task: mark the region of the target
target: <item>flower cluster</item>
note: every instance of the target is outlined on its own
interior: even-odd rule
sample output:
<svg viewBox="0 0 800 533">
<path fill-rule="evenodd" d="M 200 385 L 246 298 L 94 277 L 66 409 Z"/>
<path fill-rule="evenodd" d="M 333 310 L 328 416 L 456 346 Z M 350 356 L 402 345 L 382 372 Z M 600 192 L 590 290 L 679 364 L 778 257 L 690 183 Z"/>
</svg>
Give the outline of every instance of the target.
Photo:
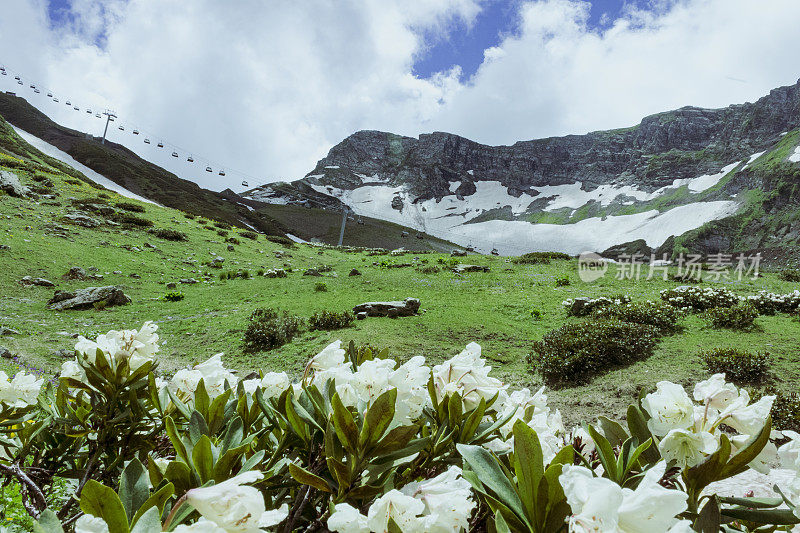
<svg viewBox="0 0 800 533">
<path fill-rule="evenodd" d="M 762 314 L 767 315 L 771 315 L 776 312 L 791 313 L 800 308 L 800 290 L 795 289 L 793 292 L 785 294 L 777 294 L 763 290 L 755 295 L 751 295 L 744 297 L 740 297 L 743 301 L 751 303 Z"/>
<path fill-rule="evenodd" d="M 22 408 L 27 407 L 36 403 L 39 392 L 44 381 L 43 379 L 36 379 L 35 375 L 21 371 L 16 374 L 13 379 L 9 379 L 8 375 L 4 372 L 0 370 L 0 409 L 4 405 L 11 408 Z"/>
<path fill-rule="evenodd" d="M 719 287 L 709 287 L 703 288 L 691 286 L 680 286 L 675 288 L 665 289 L 660 292 L 661 299 L 670 305 L 685 311 L 703 311 L 718 307 L 730 307 L 739 303 L 739 298 L 731 291 L 727 289 Z"/>
<path fill-rule="evenodd" d="M 562 306 L 566 309 L 568 316 L 586 316 L 597 310 L 615 306 L 625 305 L 631 301 L 631 297 L 627 295 L 619 295 L 614 297 L 584 298 L 567 299 L 562 302 Z"/>
</svg>

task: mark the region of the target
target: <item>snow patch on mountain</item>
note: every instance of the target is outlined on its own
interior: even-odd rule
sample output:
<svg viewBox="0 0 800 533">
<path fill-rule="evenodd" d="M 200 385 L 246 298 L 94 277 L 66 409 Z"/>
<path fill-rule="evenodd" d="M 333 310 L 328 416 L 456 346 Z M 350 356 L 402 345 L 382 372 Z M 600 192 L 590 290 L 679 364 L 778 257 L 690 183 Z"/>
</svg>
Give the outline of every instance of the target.
<svg viewBox="0 0 800 533">
<path fill-rule="evenodd" d="M 798 146 L 795 150 L 793 154 L 789 156 L 789 161 L 794 162 L 800 162 L 800 146 Z"/>
</svg>

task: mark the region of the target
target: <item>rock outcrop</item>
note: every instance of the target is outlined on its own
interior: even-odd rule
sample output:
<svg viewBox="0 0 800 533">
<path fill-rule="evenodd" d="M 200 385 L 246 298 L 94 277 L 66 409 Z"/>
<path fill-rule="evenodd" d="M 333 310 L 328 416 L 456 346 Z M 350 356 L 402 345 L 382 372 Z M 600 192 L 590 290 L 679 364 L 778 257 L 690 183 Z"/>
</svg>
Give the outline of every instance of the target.
<svg viewBox="0 0 800 533">
<path fill-rule="evenodd" d="M 413 298 L 408 298 L 403 301 L 369 302 L 358 305 L 353 308 L 353 312 L 358 316 L 359 313 L 366 313 L 367 316 L 376 317 L 399 317 L 412 316 L 417 314 L 420 307 L 420 303 L 419 299 Z"/>
<path fill-rule="evenodd" d="M 75 290 L 77 291 L 63 291 L 57 290 L 52 298 L 48 301 L 47 305 L 48 309 L 55 310 L 78 309 L 86 309 L 91 308 L 96 304 L 101 304 L 107 306 L 124 305 L 130 303 L 131 299 L 124 293 L 120 287 L 114 286 L 105 286 L 103 287 L 91 287 Z"/>
</svg>

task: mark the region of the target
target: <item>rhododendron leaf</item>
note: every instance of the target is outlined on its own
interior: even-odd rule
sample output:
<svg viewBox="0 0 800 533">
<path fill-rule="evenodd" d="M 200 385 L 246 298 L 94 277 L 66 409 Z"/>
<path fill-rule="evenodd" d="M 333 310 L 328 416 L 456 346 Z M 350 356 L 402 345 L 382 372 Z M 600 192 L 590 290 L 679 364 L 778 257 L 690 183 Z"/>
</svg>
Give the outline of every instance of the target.
<svg viewBox="0 0 800 533">
<path fill-rule="evenodd" d="M 785 501 L 781 498 L 748 498 L 726 497 L 722 497 L 718 496 L 718 499 L 721 503 L 740 506 L 750 508 L 763 508 L 765 509 L 779 507 Z"/>
<path fill-rule="evenodd" d="M 306 425 L 300 417 L 295 409 L 293 395 L 287 395 L 284 406 L 287 420 L 289 421 L 291 427 L 294 431 L 304 442 L 308 442 L 309 436 Z"/>
<path fill-rule="evenodd" d="M 187 465 L 191 463 L 184 443 L 178 433 L 175 423 L 171 417 L 167 416 L 165 420 L 165 430 L 170 441 L 179 457 L 184 460 Z"/>
<path fill-rule="evenodd" d="M 419 427 L 414 424 L 409 426 L 401 426 L 394 428 L 388 432 L 384 438 L 379 441 L 374 450 L 374 455 L 382 455 L 396 451 L 406 447 L 413 438 L 419 432 Z"/>
<path fill-rule="evenodd" d="M 119 495 L 129 521 L 131 520 L 136 512 L 149 496 L 149 486 L 148 479 L 145 468 L 139 460 L 135 458 L 128 463 L 120 476 Z"/>
<path fill-rule="evenodd" d="M 181 461 L 172 461 L 168 465 L 164 475 L 165 478 L 174 484 L 176 493 L 181 494 L 193 487 L 192 473 L 188 464 Z"/>
<path fill-rule="evenodd" d="M 134 516 L 131 523 L 135 525 L 142 515 L 150 509 L 156 509 L 158 513 L 157 516 L 160 516 L 167 502 L 175 492 L 175 488 L 172 483 L 168 483 L 151 495 L 148 498 L 140 507 Z"/>
<path fill-rule="evenodd" d="M 627 412 L 627 422 L 631 435 L 636 438 L 639 442 L 645 442 L 650 439 L 653 439 L 653 443 L 657 444 L 647 425 L 646 413 L 641 408 L 634 405 L 629 405 Z M 642 459 L 648 464 L 656 464 L 661 458 L 657 445 L 652 445 L 642 452 Z"/>
<path fill-rule="evenodd" d="M 716 497 L 712 496 L 706 502 L 699 514 L 693 525 L 693 529 L 700 533 L 718 533 L 721 525 L 721 518 L 719 506 Z"/>
<path fill-rule="evenodd" d="M 718 480 L 725 479 L 743 472 L 748 469 L 748 464 L 758 456 L 769 441 L 772 424 L 771 416 L 768 416 L 764 425 L 757 435 L 753 438 L 730 459 L 723 469 Z"/>
<path fill-rule="evenodd" d="M 197 442 L 194 447 L 192 453 L 192 459 L 194 467 L 198 474 L 203 484 L 214 479 L 213 472 L 214 460 L 211 441 L 207 435 L 203 435 Z"/>
<path fill-rule="evenodd" d="M 210 434 L 209 429 L 203 416 L 197 411 L 193 411 L 190 418 L 188 427 L 190 440 L 194 444 L 198 442 L 203 436 Z"/>
<path fill-rule="evenodd" d="M 160 533 L 162 530 L 159 511 L 156 507 L 152 507 L 143 514 L 142 515 L 132 528 L 131 533 Z"/>
<path fill-rule="evenodd" d="M 538 506 L 537 499 L 537 492 L 544 473 L 543 455 L 540 443 L 536 432 L 521 420 L 516 420 L 512 430 L 514 438 L 514 453 L 513 466 L 516 476 L 519 495 L 528 517 L 534 524 L 541 521 L 537 511 Z"/>
<path fill-rule="evenodd" d="M 210 404 L 210 399 L 205 384 L 205 379 L 201 377 L 194 392 L 194 405 L 196 410 L 203 414 L 207 414 Z"/>
<path fill-rule="evenodd" d="M 119 533 L 127 533 L 129 530 L 128 520 L 122 503 L 116 492 L 112 489 L 101 484 L 94 480 L 89 480 L 84 486 L 81 492 L 80 499 L 80 508 L 84 513 L 101 518 L 107 523 L 110 532 Z"/>
<path fill-rule="evenodd" d="M 63 533 L 63 529 L 60 521 L 55 513 L 49 509 L 45 509 L 38 518 L 33 527 L 33 533 Z"/>
<path fill-rule="evenodd" d="M 627 440 L 630 436 L 619 423 L 604 416 L 598 417 L 600 425 L 601 432 L 608 440 L 613 447 L 619 446 Z"/>
<path fill-rule="evenodd" d="M 460 441 L 466 443 L 470 442 L 484 417 L 487 405 L 485 399 L 482 397 L 479 402 L 478 406 L 473 409 L 464 421 L 461 432 Z"/>
<path fill-rule="evenodd" d="M 289 473 L 295 480 L 304 485 L 308 485 L 324 492 L 332 492 L 326 481 L 322 478 L 312 473 L 300 466 L 290 462 L 289 467 Z"/>
<path fill-rule="evenodd" d="M 738 508 L 730 509 L 726 508 L 721 510 L 722 517 L 733 520 L 743 520 L 760 524 L 779 525 L 793 525 L 800 524 L 800 519 L 793 513 L 791 509 L 760 509 Z"/>
<path fill-rule="evenodd" d="M 358 441 L 359 446 L 370 447 L 377 443 L 393 420 L 395 412 L 395 407 L 397 395 L 397 388 L 392 388 L 379 396 L 369 408 L 364 418 L 364 422 L 362 428 Z"/>
<path fill-rule="evenodd" d="M 223 454 L 230 448 L 239 446 L 243 438 L 243 423 L 241 417 L 235 416 L 230 422 L 221 444 L 221 450 Z"/>
<path fill-rule="evenodd" d="M 618 480 L 617 461 L 613 449 L 607 439 L 598 432 L 590 425 L 586 425 L 585 428 L 591 437 L 595 444 L 598 455 L 604 470 L 603 475 L 615 482 Z"/>
<path fill-rule="evenodd" d="M 506 476 L 495 457 L 487 450 L 480 446 L 461 444 L 456 444 L 457 449 L 466 463 L 480 479 L 485 487 L 494 492 L 500 501 L 520 517 L 525 516 L 523 505 L 514 487 Z"/>
<path fill-rule="evenodd" d="M 355 453 L 358 447 L 358 430 L 354 420 L 353 416 L 341 401 L 337 393 L 332 397 L 331 402 L 333 410 L 333 414 L 332 419 L 337 436 L 345 449 L 350 453 Z"/>
</svg>

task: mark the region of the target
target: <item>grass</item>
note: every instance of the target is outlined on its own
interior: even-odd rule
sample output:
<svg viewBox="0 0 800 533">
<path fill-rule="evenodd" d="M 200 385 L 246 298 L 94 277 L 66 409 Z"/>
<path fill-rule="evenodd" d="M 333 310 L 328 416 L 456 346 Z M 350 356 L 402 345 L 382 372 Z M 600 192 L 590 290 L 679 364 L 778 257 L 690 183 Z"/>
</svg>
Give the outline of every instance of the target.
<svg viewBox="0 0 800 533">
<path fill-rule="evenodd" d="M 255 368 L 286 371 L 298 377 L 309 358 L 334 339 L 384 345 L 399 361 L 421 354 L 433 365 L 455 355 L 471 341 L 480 343 L 497 376 L 517 386 L 540 387 L 543 379 L 528 372 L 525 362 L 534 342 L 550 331 L 576 319 L 567 318 L 561 302 L 568 298 L 630 294 L 635 301 L 658 298 L 659 290 L 676 285 L 662 280 L 616 280 L 614 265 L 602 280 L 588 284 L 579 280 L 575 260 L 552 260 L 550 264 L 514 264 L 509 258 L 473 255 L 468 262 L 491 267 L 490 272 L 456 275 L 447 270 L 424 269 L 450 259 L 446 253 L 410 253 L 391 260 L 411 264 L 411 268 L 380 268 L 381 257 L 368 252 L 304 245 L 289 248 L 267 240 L 243 238 L 243 230 L 231 228 L 228 235 L 241 240 L 233 253 L 211 227 L 214 222 L 197 217 L 187 218 L 178 210 L 148 205 L 144 215 L 158 227 L 169 227 L 186 234 L 187 241 L 163 241 L 141 229 L 105 225 L 92 229 L 61 224 L 68 229 L 68 239 L 51 235 L 48 227 L 68 210 L 66 198 L 95 198 L 99 191 L 41 160 L 44 170 L 17 170 L 26 186 L 32 184 L 34 172 L 50 177 L 61 205 L 0 196 L 0 243 L 12 247 L 0 253 L 0 323 L 21 332 L 0 340 L 27 364 L 55 374 L 62 361 L 52 351 L 73 348 L 75 341 L 63 332 L 94 336 L 112 329 L 139 327 L 144 320 L 156 320 L 164 343 L 160 357 L 161 370 L 169 372 L 224 351 L 226 363 L 244 374 Z M 708 375 L 696 353 L 709 347 L 735 347 L 752 351 L 769 351 L 773 356 L 767 384 L 789 392 L 800 379 L 800 325 L 796 318 L 780 315 L 759 318 L 761 330 L 745 332 L 711 330 L 698 315 L 683 318 L 684 332 L 662 339 L 652 357 L 592 378 L 587 384 L 567 386 L 549 392 L 552 404 L 560 408 L 568 425 L 599 412 L 618 417 L 640 389 L 665 378 L 688 386 Z M 343 312 L 364 301 L 401 300 L 407 297 L 420 298 L 423 311 L 419 316 L 398 319 L 368 318 L 343 331 L 305 331 L 288 344 L 275 350 L 244 354 L 241 339 L 252 311 L 267 304 L 305 318 L 322 311 Z M 99 310 L 56 312 L 44 308 L 54 289 L 21 286 L 17 281 L 25 275 L 49 278 L 62 290 L 109 284 L 121 285 L 133 301 L 130 305 Z M 218 279 L 219 271 L 202 265 L 212 259 L 212 252 L 225 258 L 224 269 L 254 272 L 274 268 L 292 269 L 287 278 Z M 741 296 L 759 291 L 788 292 L 798 286 L 769 273 L 762 278 L 725 284 Z M 65 281 L 60 278 L 71 266 L 96 267 L 103 281 Z M 202 280 L 197 284 L 178 284 L 185 298 L 177 302 L 163 302 L 167 283 L 187 278 Z M 302 276 L 302 270 L 324 264 L 333 267 L 323 278 Z M 0 369 L 12 374 L 17 368 L 13 362 L 1 360 Z M 110 205 L 127 200 L 108 190 Z M 571 278 L 569 286 L 556 287 L 556 279 Z M 326 293 L 314 290 L 318 281 L 327 284 Z M 363 276 L 347 276 L 352 268 L 360 270 Z"/>
</svg>

